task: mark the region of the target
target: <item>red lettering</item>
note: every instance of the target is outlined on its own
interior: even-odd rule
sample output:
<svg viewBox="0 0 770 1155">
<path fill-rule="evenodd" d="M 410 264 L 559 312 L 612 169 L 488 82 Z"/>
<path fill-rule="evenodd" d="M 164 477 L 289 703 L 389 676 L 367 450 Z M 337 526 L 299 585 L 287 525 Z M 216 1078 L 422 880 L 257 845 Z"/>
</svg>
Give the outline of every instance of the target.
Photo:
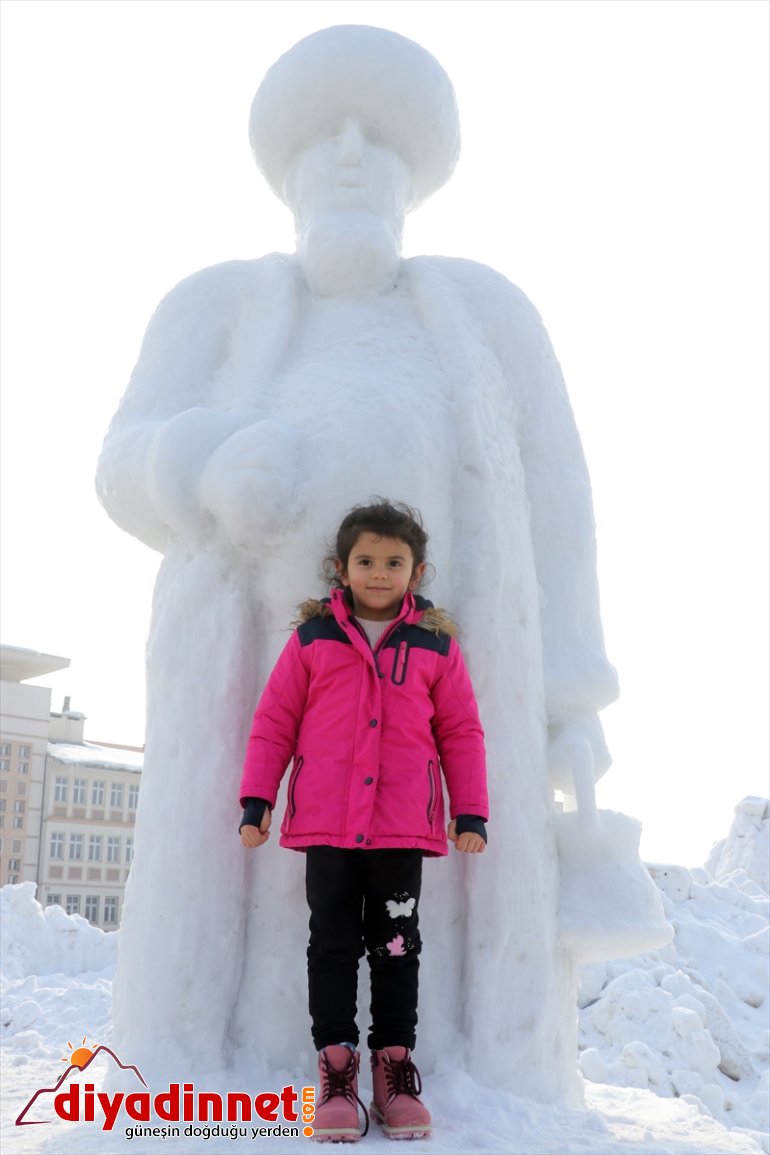
<svg viewBox="0 0 770 1155">
<path fill-rule="evenodd" d="M 259 1117 L 268 1122 L 277 1122 L 277 1110 L 279 1102 L 279 1096 L 273 1093 L 264 1093 L 259 1095 L 255 1096 L 254 1102 L 256 1111 Z"/>
<path fill-rule="evenodd" d="M 156 1095 L 154 1101 L 154 1109 L 159 1118 L 165 1121 L 179 1122 L 179 1084 L 170 1084 L 168 1092 Z"/>
<path fill-rule="evenodd" d="M 147 1092 L 138 1092 L 128 1095 L 125 1101 L 125 1109 L 127 1114 L 133 1119 L 139 1121 L 149 1121 L 151 1117 L 150 1107 L 151 1109 L 150 1094 Z"/>
<path fill-rule="evenodd" d="M 106 1092 L 99 1092 L 97 1096 L 105 1117 L 102 1127 L 103 1130 L 112 1130 L 120 1110 L 121 1103 L 123 1099 L 123 1092 L 118 1092 L 111 1097 Z"/>
<path fill-rule="evenodd" d="M 239 1092 L 229 1092 L 227 1095 L 227 1120 L 231 1122 L 235 1121 L 250 1122 L 252 1117 L 252 1104 L 250 1094 Z"/>
<path fill-rule="evenodd" d="M 284 1086 L 281 1092 L 280 1097 L 283 1107 L 284 1120 L 288 1122 L 295 1122 L 298 1118 L 298 1114 L 295 1108 L 298 1101 L 298 1096 L 293 1086 Z"/>
<path fill-rule="evenodd" d="M 214 1121 L 218 1122 L 222 1121 L 223 1115 L 223 1110 L 222 1097 L 217 1093 L 198 1092 L 198 1120 L 202 1122 Z M 209 1116 L 209 1107 L 211 1107 L 211 1116 Z"/>
<path fill-rule="evenodd" d="M 54 1109 L 56 1113 L 61 1119 L 72 1122 L 79 1121 L 79 1093 L 80 1089 L 78 1083 L 72 1083 L 67 1092 L 56 1095 L 54 1099 Z"/>
</svg>

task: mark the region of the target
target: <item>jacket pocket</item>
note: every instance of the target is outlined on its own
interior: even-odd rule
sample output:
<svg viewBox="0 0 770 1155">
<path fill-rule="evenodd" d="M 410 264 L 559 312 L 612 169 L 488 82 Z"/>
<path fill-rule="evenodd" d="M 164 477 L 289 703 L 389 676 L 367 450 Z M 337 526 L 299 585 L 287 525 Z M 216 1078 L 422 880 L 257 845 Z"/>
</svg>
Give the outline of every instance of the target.
<svg viewBox="0 0 770 1155">
<path fill-rule="evenodd" d="M 296 812 L 295 793 L 297 780 L 304 764 L 304 757 L 299 757 L 294 763 L 287 790 L 287 810 L 289 821 L 293 818 Z"/>
<path fill-rule="evenodd" d="M 429 826 L 432 828 L 438 801 L 438 791 L 434 767 L 434 761 L 430 760 L 427 767 L 429 790 L 429 797 L 427 809 L 427 817 Z"/>
<path fill-rule="evenodd" d="M 399 644 L 395 650 L 391 675 L 392 683 L 396 685 L 402 685 L 406 678 L 407 665 L 409 654 L 409 644 L 404 640 Z"/>
</svg>

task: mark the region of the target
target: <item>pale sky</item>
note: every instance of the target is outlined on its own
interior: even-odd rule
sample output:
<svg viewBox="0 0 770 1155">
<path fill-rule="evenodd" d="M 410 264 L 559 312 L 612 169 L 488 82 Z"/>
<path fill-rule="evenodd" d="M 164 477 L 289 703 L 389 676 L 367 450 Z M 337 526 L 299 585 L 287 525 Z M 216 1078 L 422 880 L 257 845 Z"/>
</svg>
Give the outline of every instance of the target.
<svg viewBox="0 0 770 1155">
<path fill-rule="evenodd" d="M 303 35 L 336 22 L 387 26 L 418 41 L 439 59 L 455 84 L 463 129 L 463 153 L 454 179 L 407 222 L 405 252 L 465 256 L 495 267 L 526 291 L 544 317 L 566 376 L 591 471 L 598 527 L 600 583 L 608 653 L 620 672 L 622 698 L 603 715 L 615 764 L 599 788 L 599 804 L 643 819 L 642 853 L 649 859 L 697 865 L 729 826 L 733 806 L 747 793 L 767 795 L 768 753 L 768 5 L 762 0 L 345 0 L 2 0 L 2 533 L 2 641 L 71 658 L 70 670 L 38 680 L 87 715 L 87 738 L 140 744 L 143 737 L 143 648 L 157 556 L 113 526 L 94 497 L 93 476 L 101 441 L 130 374 L 147 320 L 159 299 L 184 276 L 211 263 L 293 248 L 291 218 L 260 178 L 249 153 L 248 106 L 266 68 Z"/>
</svg>

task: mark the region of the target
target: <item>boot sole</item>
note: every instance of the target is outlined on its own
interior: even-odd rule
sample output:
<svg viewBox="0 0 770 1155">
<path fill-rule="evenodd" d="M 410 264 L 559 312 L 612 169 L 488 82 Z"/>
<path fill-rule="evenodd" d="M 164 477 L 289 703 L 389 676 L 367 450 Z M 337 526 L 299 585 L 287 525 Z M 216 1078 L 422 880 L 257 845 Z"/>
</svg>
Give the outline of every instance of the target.
<svg viewBox="0 0 770 1155">
<path fill-rule="evenodd" d="M 361 1131 L 336 1129 L 327 1131 L 314 1130 L 310 1140 L 321 1142 L 350 1143 L 359 1141 L 362 1137 Z"/>
<path fill-rule="evenodd" d="M 429 1138 L 431 1134 L 431 1124 L 396 1127 L 392 1127 L 386 1124 L 383 1117 L 372 1102 L 370 1109 L 370 1115 L 380 1126 L 386 1138 L 393 1140 L 409 1140 Z"/>
</svg>

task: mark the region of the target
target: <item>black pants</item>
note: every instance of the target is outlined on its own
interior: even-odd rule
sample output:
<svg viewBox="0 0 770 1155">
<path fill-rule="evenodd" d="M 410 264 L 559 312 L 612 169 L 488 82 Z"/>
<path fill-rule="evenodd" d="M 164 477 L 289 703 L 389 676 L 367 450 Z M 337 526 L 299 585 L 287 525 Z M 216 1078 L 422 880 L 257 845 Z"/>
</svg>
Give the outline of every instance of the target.
<svg viewBox="0 0 770 1155">
<path fill-rule="evenodd" d="M 372 1050 L 397 1045 L 414 1048 L 417 1017 L 419 953 L 422 946 L 417 922 L 422 873 L 422 850 L 350 850 L 316 845 L 307 849 L 306 886 L 310 915 L 310 939 L 308 949 L 309 1006 L 316 1049 L 343 1042 L 359 1043 L 356 1022 L 358 961 L 367 951 L 371 976 L 371 1028 L 367 1042 Z"/>
</svg>

